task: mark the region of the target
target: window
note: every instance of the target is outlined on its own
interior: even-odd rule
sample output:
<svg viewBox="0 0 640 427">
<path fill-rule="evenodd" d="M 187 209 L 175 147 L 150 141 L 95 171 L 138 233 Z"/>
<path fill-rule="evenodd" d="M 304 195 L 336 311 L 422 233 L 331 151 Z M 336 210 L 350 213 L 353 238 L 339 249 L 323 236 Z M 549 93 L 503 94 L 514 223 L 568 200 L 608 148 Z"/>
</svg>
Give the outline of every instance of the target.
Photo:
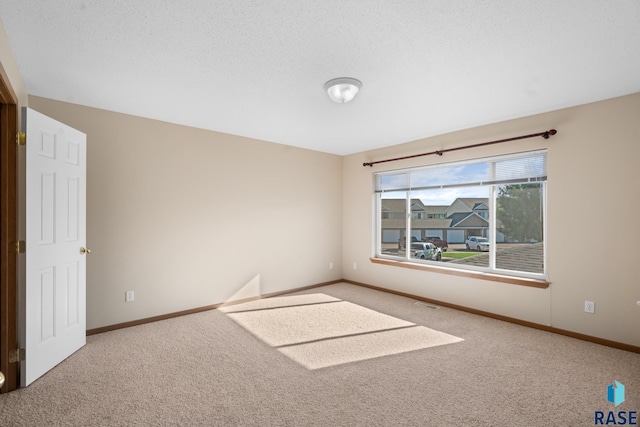
<svg viewBox="0 0 640 427">
<path fill-rule="evenodd" d="M 415 168 L 375 173 L 376 227 L 376 257 L 416 262 L 435 263 L 446 267 L 536 278 L 545 278 L 545 233 L 546 150 Z M 424 252 L 406 251 L 407 247 L 412 248 L 412 242 L 426 242 L 435 235 L 448 242 L 448 247 L 437 248 L 437 254 Z"/>
<path fill-rule="evenodd" d="M 429 213 L 428 215 L 427 213 L 427 218 L 430 219 L 444 219 L 446 218 L 445 214 L 441 214 L 439 213 L 437 214 L 433 213 Z"/>
</svg>

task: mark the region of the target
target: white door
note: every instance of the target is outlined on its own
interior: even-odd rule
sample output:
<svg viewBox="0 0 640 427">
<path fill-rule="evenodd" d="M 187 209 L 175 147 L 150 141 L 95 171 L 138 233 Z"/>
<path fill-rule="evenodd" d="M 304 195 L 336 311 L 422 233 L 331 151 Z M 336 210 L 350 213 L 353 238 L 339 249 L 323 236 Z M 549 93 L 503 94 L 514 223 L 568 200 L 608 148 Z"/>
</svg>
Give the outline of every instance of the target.
<svg viewBox="0 0 640 427">
<path fill-rule="evenodd" d="M 21 300 L 21 345 L 25 350 L 25 359 L 21 365 L 21 386 L 27 386 L 83 346 L 86 341 L 86 257 L 83 252 L 86 242 L 86 135 L 61 123 L 26 107 L 23 111 L 23 131 L 27 133 L 26 154 L 26 274 L 24 296 Z"/>
</svg>

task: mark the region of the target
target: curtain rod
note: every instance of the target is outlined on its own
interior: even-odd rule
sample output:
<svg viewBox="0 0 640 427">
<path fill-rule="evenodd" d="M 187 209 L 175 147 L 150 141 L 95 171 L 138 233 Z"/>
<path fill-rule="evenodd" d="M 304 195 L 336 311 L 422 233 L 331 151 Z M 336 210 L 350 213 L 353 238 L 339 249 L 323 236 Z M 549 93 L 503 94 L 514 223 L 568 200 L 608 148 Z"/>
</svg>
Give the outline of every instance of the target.
<svg viewBox="0 0 640 427">
<path fill-rule="evenodd" d="M 402 160 L 435 154 L 441 156 L 445 153 L 464 149 L 480 147 L 495 144 L 507 142 L 541 136 L 545 139 L 549 139 L 549 137 L 557 133 L 556 129 L 552 129 L 547 131 L 505 139 L 470 145 L 446 149 L 419 154 L 383 160 L 363 163 L 364 167 L 368 166 L 372 167 L 375 164 L 384 163 L 394 161 Z"/>
</svg>

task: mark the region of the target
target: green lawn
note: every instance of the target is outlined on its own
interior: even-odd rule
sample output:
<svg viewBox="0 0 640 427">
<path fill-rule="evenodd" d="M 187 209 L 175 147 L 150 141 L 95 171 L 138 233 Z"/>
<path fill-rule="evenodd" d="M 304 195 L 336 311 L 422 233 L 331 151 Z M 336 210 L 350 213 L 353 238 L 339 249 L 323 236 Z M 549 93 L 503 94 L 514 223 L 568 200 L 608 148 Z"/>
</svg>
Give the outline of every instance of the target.
<svg viewBox="0 0 640 427">
<path fill-rule="evenodd" d="M 459 259 L 465 258 L 473 256 L 478 255 L 481 253 L 479 252 L 442 252 L 442 257 L 454 258 Z"/>
</svg>

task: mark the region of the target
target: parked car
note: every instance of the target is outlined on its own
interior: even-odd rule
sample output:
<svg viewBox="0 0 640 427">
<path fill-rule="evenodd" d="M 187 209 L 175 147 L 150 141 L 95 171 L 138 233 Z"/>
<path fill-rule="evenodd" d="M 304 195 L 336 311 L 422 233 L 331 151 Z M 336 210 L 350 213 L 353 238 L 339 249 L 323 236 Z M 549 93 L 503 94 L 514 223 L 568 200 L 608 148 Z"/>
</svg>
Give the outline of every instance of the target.
<svg viewBox="0 0 640 427">
<path fill-rule="evenodd" d="M 429 236 L 431 237 L 427 237 L 427 241 L 430 243 L 434 244 L 435 246 L 440 248 L 445 253 L 448 249 L 448 242 L 444 240 L 443 241 L 440 237 L 434 236 Z"/>
<path fill-rule="evenodd" d="M 440 261 L 442 257 L 441 249 L 437 247 L 433 244 L 428 242 L 415 242 L 411 244 L 411 258 L 423 259 L 430 260 Z"/>
<path fill-rule="evenodd" d="M 475 236 L 471 236 L 467 238 L 465 243 L 468 250 L 481 251 L 489 251 L 489 240 L 484 237 Z"/>
</svg>

